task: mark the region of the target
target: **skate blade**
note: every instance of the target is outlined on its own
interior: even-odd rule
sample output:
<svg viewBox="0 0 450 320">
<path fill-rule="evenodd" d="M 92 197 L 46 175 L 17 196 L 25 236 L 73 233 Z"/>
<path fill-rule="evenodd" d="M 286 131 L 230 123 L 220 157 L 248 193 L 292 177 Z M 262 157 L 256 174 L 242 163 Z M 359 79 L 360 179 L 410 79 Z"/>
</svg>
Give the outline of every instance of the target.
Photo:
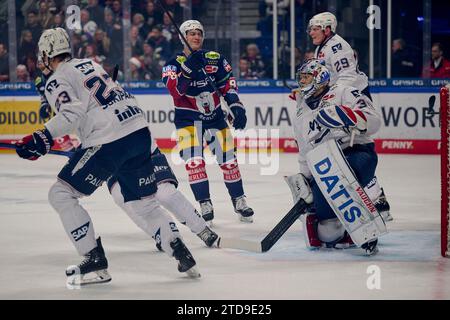
<svg viewBox="0 0 450 320">
<path fill-rule="evenodd" d="M 196 278 L 200 278 L 201 276 L 201 275 L 197 269 L 198 268 L 193 267 L 191 268 L 185 272 L 188 277 L 191 278 L 195 279 Z"/>
<path fill-rule="evenodd" d="M 109 282 L 113 279 L 112 278 L 109 274 L 105 268 L 104 270 L 100 270 L 83 275 L 75 275 L 69 276 L 66 283 L 68 288 L 72 288 L 94 284 L 104 283 Z"/>
<path fill-rule="evenodd" d="M 249 223 L 253 223 L 253 216 L 245 217 L 241 215 L 240 216 L 240 221 L 242 222 Z"/>
</svg>

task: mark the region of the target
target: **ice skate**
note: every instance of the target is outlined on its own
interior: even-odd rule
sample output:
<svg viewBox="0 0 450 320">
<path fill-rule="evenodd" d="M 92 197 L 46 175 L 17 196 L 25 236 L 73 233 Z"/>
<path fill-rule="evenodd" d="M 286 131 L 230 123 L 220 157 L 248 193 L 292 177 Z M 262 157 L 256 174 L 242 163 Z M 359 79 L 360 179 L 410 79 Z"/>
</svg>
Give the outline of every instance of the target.
<svg viewBox="0 0 450 320">
<path fill-rule="evenodd" d="M 192 255 L 183 242 L 180 238 L 176 238 L 175 240 L 170 243 L 170 245 L 173 250 L 173 255 L 178 262 L 178 272 L 186 273 L 189 277 L 194 278 L 199 278 L 200 274 L 195 267 L 196 263 Z"/>
<path fill-rule="evenodd" d="M 254 211 L 249 207 L 248 206 L 245 199 L 245 195 L 236 198 L 233 198 L 232 201 L 234 208 L 235 212 L 240 216 L 240 220 L 243 222 L 247 222 L 252 223 L 253 219 Z"/>
<path fill-rule="evenodd" d="M 334 246 L 334 248 L 339 249 L 345 249 L 352 248 L 356 246 L 347 231 L 345 231 L 343 238 L 337 242 Z"/>
<path fill-rule="evenodd" d="M 390 213 L 390 206 L 386 198 L 383 188 L 381 188 L 382 193 L 381 194 L 376 200 L 374 204 L 377 210 L 380 214 L 385 222 L 394 220 L 393 219 L 392 215 Z"/>
<path fill-rule="evenodd" d="M 210 247 L 217 246 L 216 242 L 218 238 L 218 235 L 208 227 L 205 227 L 205 229 L 196 235 L 206 244 L 206 246 Z"/>
<path fill-rule="evenodd" d="M 105 256 L 104 250 L 102 246 L 100 236 L 97 240 L 97 247 L 93 249 L 85 255 L 85 259 L 78 265 L 74 265 L 70 266 L 66 269 L 67 283 L 68 286 L 81 286 L 91 284 L 99 283 L 103 283 L 111 281 L 111 277 L 107 271 L 108 266 L 108 262 Z"/>
<path fill-rule="evenodd" d="M 378 239 L 373 239 L 375 240 L 368 241 L 368 242 L 363 244 L 361 247 L 365 252 L 366 255 L 369 256 L 375 255 L 378 251 L 377 244 L 378 243 Z"/>
<path fill-rule="evenodd" d="M 210 228 L 212 225 L 212 221 L 214 217 L 214 209 L 212 203 L 210 199 L 205 199 L 207 200 L 203 200 L 199 201 L 200 205 L 201 213 L 202 217 Z"/>
</svg>

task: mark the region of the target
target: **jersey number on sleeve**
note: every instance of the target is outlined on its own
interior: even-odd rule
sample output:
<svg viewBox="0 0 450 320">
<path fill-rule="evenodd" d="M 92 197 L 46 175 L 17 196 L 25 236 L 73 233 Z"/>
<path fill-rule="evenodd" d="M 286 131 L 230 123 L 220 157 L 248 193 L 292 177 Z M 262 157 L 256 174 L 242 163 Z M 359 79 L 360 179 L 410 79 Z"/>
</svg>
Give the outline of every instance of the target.
<svg viewBox="0 0 450 320">
<path fill-rule="evenodd" d="M 347 68 L 350 66 L 347 58 L 342 58 L 334 63 L 334 65 L 336 69 L 337 72 L 340 72 L 342 69 Z"/>
<path fill-rule="evenodd" d="M 107 105 L 114 100 L 115 96 L 116 96 L 114 91 L 111 91 L 105 95 L 105 91 L 107 87 L 107 86 L 104 79 L 106 79 L 110 76 L 105 75 L 107 76 L 103 76 L 103 78 L 98 76 L 94 76 L 90 78 L 86 81 L 86 87 L 90 90 L 94 88 L 95 92 L 94 91 L 94 96 L 100 105 L 105 106 Z"/>
</svg>

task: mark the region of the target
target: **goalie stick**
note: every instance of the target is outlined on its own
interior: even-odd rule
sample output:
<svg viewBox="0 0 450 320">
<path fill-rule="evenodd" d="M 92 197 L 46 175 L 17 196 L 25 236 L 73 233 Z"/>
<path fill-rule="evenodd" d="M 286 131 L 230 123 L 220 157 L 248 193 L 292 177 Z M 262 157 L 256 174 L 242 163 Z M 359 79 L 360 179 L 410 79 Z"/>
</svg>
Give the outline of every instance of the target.
<svg viewBox="0 0 450 320">
<path fill-rule="evenodd" d="M 272 230 L 266 235 L 262 241 L 253 241 L 241 239 L 223 237 L 219 238 L 217 245 L 220 248 L 228 248 L 237 249 L 260 253 L 269 251 L 274 245 L 283 235 L 300 216 L 305 213 L 309 205 L 301 198 Z"/>
<path fill-rule="evenodd" d="M 48 153 L 50 154 L 66 156 L 70 158 L 74 153 L 73 151 L 52 150 L 51 150 Z M 13 149 L 18 149 L 19 147 L 14 144 L 10 143 L 4 143 L 0 142 L 0 148 Z"/>
</svg>

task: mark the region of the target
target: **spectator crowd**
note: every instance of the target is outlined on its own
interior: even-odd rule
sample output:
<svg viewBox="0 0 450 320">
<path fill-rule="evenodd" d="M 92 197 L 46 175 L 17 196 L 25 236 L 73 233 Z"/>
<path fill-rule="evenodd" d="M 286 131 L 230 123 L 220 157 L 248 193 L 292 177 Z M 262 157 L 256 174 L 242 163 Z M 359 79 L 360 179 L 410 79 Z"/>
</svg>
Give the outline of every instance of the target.
<svg viewBox="0 0 450 320">
<path fill-rule="evenodd" d="M 123 71 L 125 62 L 130 68 L 132 81 L 147 80 L 160 80 L 162 66 L 182 47 L 175 27 L 171 22 L 168 15 L 164 13 L 155 0 L 131 1 L 130 24 L 129 32 L 124 39 L 123 11 L 121 0 L 81 0 L 77 3 L 80 9 L 80 29 L 69 30 L 75 58 L 89 58 L 104 66 L 109 73 L 117 63 Z M 15 68 L 17 81 L 22 82 L 33 81 L 40 71 L 37 67 L 37 43 L 43 30 L 56 27 L 66 27 L 65 0 L 17 0 L 16 5 L 17 47 L 17 64 Z M 236 76 L 242 79 L 272 78 L 272 0 L 259 0 L 259 21 L 256 27 L 261 33 L 260 37 L 245 40 L 238 66 L 234 66 Z M 450 61 L 445 58 L 443 46 L 439 43 L 434 43 L 431 50 L 431 61 L 422 67 L 420 50 L 407 45 L 403 39 L 399 38 L 392 42 L 392 77 L 413 77 L 450 78 Z M 306 32 L 302 29 L 310 18 L 311 8 L 307 0 L 295 0 L 297 46 L 295 50 L 295 64 L 297 69 L 304 60 L 314 57 L 314 50 L 311 44 L 303 45 Z M 0 82 L 9 82 L 8 34 L 7 23 L 2 23 L 0 29 Z M 187 0 L 162 0 L 179 26 L 183 20 L 183 7 Z M 281 77 L 289 77 L 286 66 L 289 61 L 290 50 L 281 44 L 279 50 L 279 70 Z M 205 14 L 206 0 L 191 0 L 193 18 L 201 21 Z M 280 24 L 287 23 L 284 18 L 289 16 L 289 1 L 278 1 Z M 124 61 L 124 40 L 128 42 L 131 48 L 131 59 Z M 123 79 L 123 73 L 119 72 L 119 80 Z"/>
</svg>

